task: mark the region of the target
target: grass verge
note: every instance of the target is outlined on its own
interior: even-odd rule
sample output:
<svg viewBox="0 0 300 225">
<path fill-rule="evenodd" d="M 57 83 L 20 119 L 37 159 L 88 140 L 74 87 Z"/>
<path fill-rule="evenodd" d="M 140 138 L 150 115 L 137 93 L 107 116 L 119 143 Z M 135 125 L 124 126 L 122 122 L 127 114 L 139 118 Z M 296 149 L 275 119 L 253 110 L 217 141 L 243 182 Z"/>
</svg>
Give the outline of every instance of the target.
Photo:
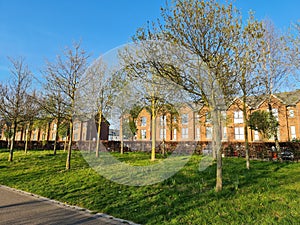
<svg viewBox="0 0 300 225">
<path fill-rule="evenodd" d="M 245 169 L 245 163 L 243 159 L 231 158 L 224 158 L 223 182 L 224 190 L 220 193 L 214 193 L 215 175 L 215 165 L 211 166 L 202 172 L 198 170 L 201 156 L 194 155 L 185 167 L 174 176 L 160 183 L 149 186 L 137 187 L 120 185 L 107 180 L 90 168 L 79 152 L 73 152 L 71 170 L 65 171 L 65 165 L 66 153 L 60 152 L 54 157 L 51 151 L 29 151 L 26 156 L 22 151 L 15 151 L 14 162 L 7 162 L 8 152 L 0 150 L 0 184 L 9 186 L 31 192 L 60 201 L 86 208 L 143 224 L 250 224 L 297 224 L 300 220 L 300 163 L 287 163 L 252 161 L 250 170 Z M 114 156 L 127 163 L 138 165 L 149 165 L 149 156 L 145 153 L 127 153 L 121 156 L 114 152 Z"/>
</svg>

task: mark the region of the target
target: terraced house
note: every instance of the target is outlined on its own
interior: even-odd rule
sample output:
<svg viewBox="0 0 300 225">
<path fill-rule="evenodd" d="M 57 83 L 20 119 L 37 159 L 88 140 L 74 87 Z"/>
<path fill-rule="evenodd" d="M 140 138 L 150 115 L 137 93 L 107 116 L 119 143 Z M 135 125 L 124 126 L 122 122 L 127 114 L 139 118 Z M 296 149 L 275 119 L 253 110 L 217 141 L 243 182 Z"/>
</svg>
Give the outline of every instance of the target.
<svg viewBox="0 0 300 225">
<path fill-rule="evenodd" d="M 212 123 L 208 108 L 202 105 L 188 104 L 184 104 L 178 111 L 176 115 L 171 115 L 170 113 L 158 115 L 156 119 L 156 137 L 157 141 L 210 141 L 212 138 Z M 246 104 L 248 117 L 253 111 L 262 110 L 268 111 L 269 109 L 268 103 L 270 102 L 273 114 L 279 122 L 278 133 L 278 139 L 282 142 L 290 141 L 294 139 L 300 139 L 300 90 L 289 92 L 284 92 L 272 95 L 268 98 L 262 96 L 258 98 L 251 97 Z M 221 112 L 222 116 L 222 141 L 227 142 L 245 142 L 244 127 L 245 122 L 242 107 L 242 99 L 236 98 L 229 106 L 226 111 Z M 137 140 L 143 140 L 147 141 L 151 140 L 151 114 L 144 108 L 140 113 L 137 122 Z M 251 130 L 248 127 L 248 134 L 249 142 L 257 142 L 262 141 L 262 135 L 256 131 Z M 263 140 L 271 142 L 274 141 L 274 137 L 268 140 Z"/>
</svg>

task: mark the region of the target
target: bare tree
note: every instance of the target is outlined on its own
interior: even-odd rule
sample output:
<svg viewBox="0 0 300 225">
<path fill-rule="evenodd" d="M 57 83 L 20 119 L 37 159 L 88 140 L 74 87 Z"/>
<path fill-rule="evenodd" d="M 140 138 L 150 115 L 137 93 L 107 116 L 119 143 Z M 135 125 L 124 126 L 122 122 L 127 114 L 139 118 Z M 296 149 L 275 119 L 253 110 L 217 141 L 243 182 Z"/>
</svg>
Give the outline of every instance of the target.
<svg viewBox="0 0 300 225">
<path fill-rule="evenodd" d="M 87 63 L 89 56 L 81 47 L 81 43 L 73 43 L 72 48 L 66 48 L 62 55 L 58 55 L 55 63 L 47 62 L 45 73 L 48 86 L 53 88 L 53 94 L 60 93 L 61 97 L 66 100 L 66 106 L 67 110 L 66 117 L 69 122 L 69 136 L 68 153 L 66 163 L 66 169 L 69 170 L 70 166 L 72 148 L 73 134 L 73 118 L 75 110 L 75 104 L 77 100 L 76 90 L 81 86 L 80 81 L 86 69 Z"/>
<path fill-rule="evenodd" d="M 59 139 L 59 135 L 60 125 L 64 123 L 68 120 L 69 106 L 67 101 L 63 98 L 61 93 L 59 90 L 55 90 L 54 87 L 50 87 L 49 85 L 45 85 L 45 88 L 46 92 L 43 97 L 39 102 L 40 106 L 40 109 L 45 112 L 42 113 L 47 116 L 47 120 L 51 119 L 51 122 L 55 122 L 55 132 L 54 139 L 53 154 L 56 155 L 57 143 Z"/>
<path fill-rule="evenodd" d="M 10 147 L 9 161 L 13 161 L 13 156 L 15 139 L 17 130 L 19 124 L 26 121 L 26 113 L 27 107 L 29 103 L 29 99 L 28 94 L 31 86 L 32 78 L 32 74 L 25 62 L 24 58 L 14 59 L 10 58 L 12 66 L 11 73 L 11 77 L 6 85 L 2 84 L 0 87 L 0 113 L 5 121 L 10 122 L 12 131 Z"/>
<path fill-rule="evenodd" d="M 77 112 L 84 112 L 78 114 L 85 114 L 89 115 L 96 116 L 97 120 L 97 129 L 96 152 L 96 157 L 99 157 L 100 144 L 101 138 L 101 133 L 102 123 L 108 119 L 111 109 L 113 105 L 113 102 L 116 97 L 118 93 L 118 87 L 120 80 L 117 72 L 110 70 L 102 58 L 99 58 L 87 69 L 86 74 L 83 79 L 86 83 L 84 87 L 80 92 L 81 98 L 80 104 L 77 104 L 78 108 Z M 89 100 L 93 98 L 93 101 Z"/>
</svg>

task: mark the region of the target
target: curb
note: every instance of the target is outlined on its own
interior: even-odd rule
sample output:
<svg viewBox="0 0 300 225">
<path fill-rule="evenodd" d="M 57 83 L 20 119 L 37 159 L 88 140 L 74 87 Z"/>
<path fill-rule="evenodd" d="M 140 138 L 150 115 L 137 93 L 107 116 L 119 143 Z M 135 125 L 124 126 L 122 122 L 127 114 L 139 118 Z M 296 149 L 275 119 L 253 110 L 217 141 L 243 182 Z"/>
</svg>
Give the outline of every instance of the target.
<svg viewBox="0 0 300 225">
<path fill-rule="evenodd" d="M 104 218 L 109 219 L 113 221 L 119 222 L 124 224 L 133 225 L 141 225 L 130 221 L 114 217 L 104 213 L 93 213 L 95 212 L 81 207 L 75 206 L 74 206 L 64 203 L 54 200 L 48 198 L 35 194 L 17 189 L 3 185 L 0 185 L 0 187 L 4 188 L 8 190 L 20 193 L 24 195 L 31 196 L 44 201 L 59 205 L 60 206 L 75 210 L 79 212 L 83 212 L 88 213 L 92 215 L 97 218 Z"/>
</svg>

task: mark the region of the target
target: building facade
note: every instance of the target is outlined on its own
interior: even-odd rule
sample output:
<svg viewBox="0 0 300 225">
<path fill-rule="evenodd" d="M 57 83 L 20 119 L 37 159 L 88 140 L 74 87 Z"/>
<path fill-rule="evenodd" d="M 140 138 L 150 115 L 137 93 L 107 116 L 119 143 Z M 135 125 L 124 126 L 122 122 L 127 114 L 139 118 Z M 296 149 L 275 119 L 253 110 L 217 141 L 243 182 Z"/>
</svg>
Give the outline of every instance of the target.
<svg viewBox="0 0 300 225">
<path fill-rule="evenodd" d="M 245 118 L 249 118 L 250 114 L 258 110 L 268 111 L 270 106 L 273 114 L 279 123 L 278 132 L 278 139 L 282 142 L 291 141 L 296 139 L 300 139 L 300 90 L 291 92 L 287 92 L 271 95 L 270 98 L 257 98 L 251 97 L 246 104 L 246 110 L 247 116 L 244 118 L 243 107 L 243 103 L 241 99 L 237 98 L 231 103 L 227 109 L 221 112 L 222 121 L 221 126 L 222 142 L 245 142 Z M 201 105 L 197 106 L 189 104 L 185 104 L 178 110 L 178 114 L 173 116 L 169 114 L 157 115 L 155 120 L 156 128 L 156 141 L 212 141 L 212 136 L 213 126 L 209 111 L 207 107 Z M 140 113 L 136 123 L 137 127 L 137 140 L 143 140 L 147 141 L 151 140 L 151 114 L 144 108 Z M 248 127 L 248 141 L 253 142 L 266 141 L 273 142 L 274 138 L 265 141 L 259 132 L 252 130 Z"/>
</svg>

